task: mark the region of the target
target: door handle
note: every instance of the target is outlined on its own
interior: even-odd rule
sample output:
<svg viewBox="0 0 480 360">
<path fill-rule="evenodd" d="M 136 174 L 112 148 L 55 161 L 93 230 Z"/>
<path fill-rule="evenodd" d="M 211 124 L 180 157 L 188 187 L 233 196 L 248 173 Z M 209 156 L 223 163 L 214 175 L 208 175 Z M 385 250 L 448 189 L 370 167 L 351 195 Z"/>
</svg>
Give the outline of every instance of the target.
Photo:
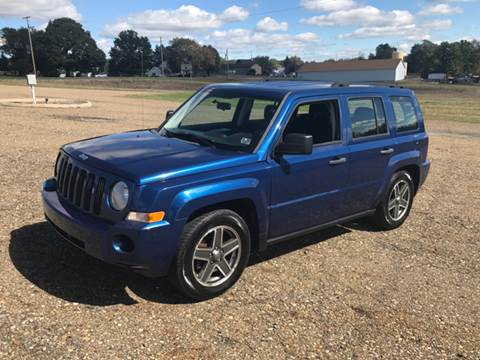
<svg viewBox="0 0 480 360">
<path fill-rule="evenodd" d="M 329 164 L 332 165 L 337 165 L 342 164 L 347 162 L 347 161 L 346 157 L 339 157 L 341 158 L 336 158 L 329 161 Z"/>
<path fill-rule="evenodd" d="M 386 149 L 382 149 L 380 152 L 380 154 L 384 155 L 388 155 L 393 153 L 394 151 L 394 149 L 392 148 L 384 148 Z"/>
</svg>

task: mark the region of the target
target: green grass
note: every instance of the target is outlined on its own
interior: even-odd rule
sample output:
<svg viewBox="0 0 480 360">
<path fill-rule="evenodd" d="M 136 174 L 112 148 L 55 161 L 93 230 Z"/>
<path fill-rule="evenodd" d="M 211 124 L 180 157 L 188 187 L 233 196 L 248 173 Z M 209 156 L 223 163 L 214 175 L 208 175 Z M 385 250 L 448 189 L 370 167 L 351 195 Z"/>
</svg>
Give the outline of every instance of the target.
<svg viewBox="0 0 480 360">
<path fill-rule="evenodd" d="M 193 91 L 181 91 L 177 92 L 156 93 L 146 94 L 131 94 L 127 96 L 130 98 L 138 99 L 155 100 L 166 101 L 179 102 L 183 102 L 189 98 L 193 93 Z"/>
</svg>

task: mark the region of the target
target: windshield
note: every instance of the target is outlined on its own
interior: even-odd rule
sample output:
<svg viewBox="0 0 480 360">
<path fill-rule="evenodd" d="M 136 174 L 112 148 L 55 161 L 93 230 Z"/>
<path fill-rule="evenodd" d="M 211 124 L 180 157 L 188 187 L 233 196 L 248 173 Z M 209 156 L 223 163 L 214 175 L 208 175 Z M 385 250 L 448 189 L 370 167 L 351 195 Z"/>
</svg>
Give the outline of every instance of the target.
<svg viewBox="0 0 480 360">
<path fill-rule="evenodd" d="M 197 142 L 202 145 L 249 152 L 253 151 L 265 132 L 283 97 L 276 95 L 252 95 L 251 90 L 231 89 L 211 89 L 199 92 L 184 104 L 163 126 L 160 132 L 163 136 L 176 137 L 189 141 Z"/>
</svg>

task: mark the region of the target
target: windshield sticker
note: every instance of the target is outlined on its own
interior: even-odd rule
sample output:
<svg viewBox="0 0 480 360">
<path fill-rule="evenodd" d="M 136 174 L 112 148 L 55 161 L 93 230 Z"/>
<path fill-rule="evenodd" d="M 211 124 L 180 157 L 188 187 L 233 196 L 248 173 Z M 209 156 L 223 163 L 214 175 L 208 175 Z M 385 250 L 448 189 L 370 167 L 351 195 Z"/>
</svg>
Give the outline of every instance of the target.
<svg viewBox="0 0 480 360">
<path fill-rule="evenodd" d="M 250 145 L 252 140 L 251 138 L 243 137 L 241 139 L 241 144 L 244 145 Z"/>
</svg>

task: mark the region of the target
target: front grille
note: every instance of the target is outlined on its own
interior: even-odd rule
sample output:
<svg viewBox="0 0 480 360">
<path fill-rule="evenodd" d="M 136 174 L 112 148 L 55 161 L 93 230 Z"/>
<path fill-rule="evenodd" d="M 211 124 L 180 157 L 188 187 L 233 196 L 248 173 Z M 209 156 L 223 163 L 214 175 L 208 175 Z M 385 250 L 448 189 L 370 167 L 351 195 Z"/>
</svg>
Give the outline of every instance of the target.
<svg viewBox="0 0 480 360">
<path fill-rule="evenodd" d="M 105 191 L 106 179 L 102 176 L 78 166 L 66 155 L 59 156 L 56 168 L 58 169 L 57 178 L 57 193 L 65 200 L 89 213 L 100 215 L 105 197 Z"/>
</svg>

